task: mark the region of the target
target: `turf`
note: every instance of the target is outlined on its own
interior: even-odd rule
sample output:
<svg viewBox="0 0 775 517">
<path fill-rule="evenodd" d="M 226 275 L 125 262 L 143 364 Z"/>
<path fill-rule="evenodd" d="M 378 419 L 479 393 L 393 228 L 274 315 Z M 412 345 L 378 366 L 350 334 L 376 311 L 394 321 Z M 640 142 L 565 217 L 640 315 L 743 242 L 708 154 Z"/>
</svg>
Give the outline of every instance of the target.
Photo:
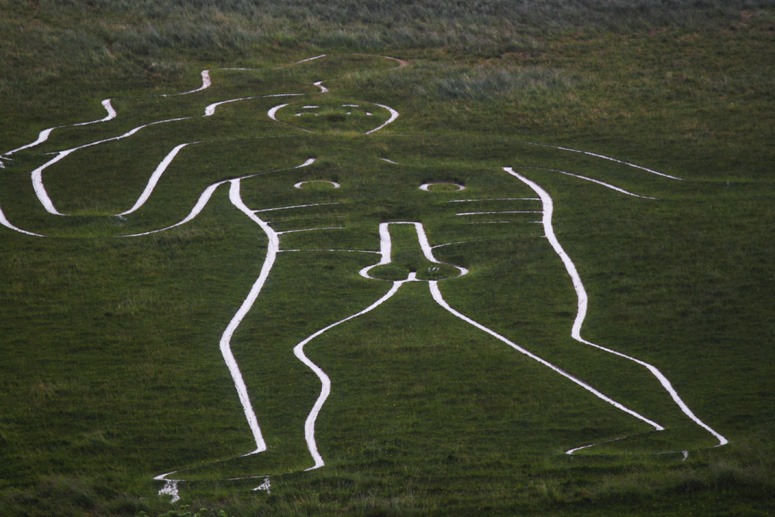
<svg viewBox="0 0 775 517">
<path fill-rule="evenodd" d="M 110 97 L 119 117 L 101 124 L 55 129 L 46 143 L 14 154 L 0 170 L 0 206 L 9 222 L 46 239 L 0 228 L 0 514 L 9 515 L 504 514 L 669 514 L 764 515 L 773 512 L 773 240 L 773 8 L 766 2 L 499 2 L 377 5 L 373 2 L 103 2 L 0 1 L 0 44 L 5 54 L 0 82 L 0 154 L 33 141 L 42 129 L 102 118 L 101 100 Z M 303 424 L 320 391 L 320 380 L 292 354 L 294 346 L 318 330 L 364 310 L 410 272 L 438 284 L 450 306 L 668 428 L 658 433 L 439 307 L 424 281 L 405 284 L 379 308 L 333 328 L 309 343 L 304 352 L 330 376 L 333 388 L 316 424 L 316 440 L 327 465 L 312 472 Z M 301 208 L 257 212 L 281 236 L 281 252 L 263 290 L 231 341 L 269 450 L 243 458 L 255 446 L 218 343 L 260 272 L 269 246 L 266 234 L 230 202 L 228 182 L 217 188 L 202 214 L 186 225 L 140 237 L 121 237 L 167 227 L 185 218 L 208 185 L 243 177 L 240 196 L 251 209 Z M 554 199 L 554 231 L 584 280 L 590 303 L 583 337 L 658 366 L 697 415 L 730 440 L 724 447 L 685 416 L 645 368 L 582 345 L 570 337 L 578 300 L 569 276 L 544 234 L 536 193 L 502 169 L 509 166 L 539 184 Z M 43 172 L 46 188 L 64 217 L 47 214 L 35 196 L 29 174 L 59 151 L 122 134 L 150 121 L 186 118 L 145 128 L 129 138 L 79 150 Z M 439 266 L 422 254 L 413 226 L 391 225 L 393 263 L 372 269 L 372 281 L 357 273 L 380 260 L 380 222 L 422 221 Z M 145 206 L 123 219 L 112 215 L 131 208 L 159 161 L 180 143 L 191 143 L 173 160 Z M 177 469 L 181 501 L 172 504 L 153 476 Z M 676 176 L 678 181 L 563 147 L 600 154 Z M 213 86 L 190 95 L 160 96 L 198 88 L 206 68 Z M 221 105 L 211 117 L 202 116 L 210 103 L 247 96 L 255 98 Z M 629 196 L 577 176 L 603 181 L 644 197 Z M 399 118 L 371 135 L 391 115 L 382 105 L 399 110 Z M 608 441 L 568 456 L 568 448 Z M 266 111 L 287 102 L 272 121 Z M 270 490 L 253 491 L 269 476 Z"/>
</svg>

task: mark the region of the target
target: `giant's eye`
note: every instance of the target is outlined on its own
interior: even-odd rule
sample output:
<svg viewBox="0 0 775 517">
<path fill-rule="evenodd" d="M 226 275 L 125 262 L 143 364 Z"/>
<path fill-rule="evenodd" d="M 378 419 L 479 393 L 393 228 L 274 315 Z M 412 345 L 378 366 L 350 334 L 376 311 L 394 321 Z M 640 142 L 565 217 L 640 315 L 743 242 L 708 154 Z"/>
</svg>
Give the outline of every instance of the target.
<svg viewBox="0 0 775 517">
<path fill-rule="evenodd" d="M 431 192 L 454 192 L 461 191 L 465 189 L 465 185 L 459 182 L 453 181 L 441 181 L 437 182 L 430 182 L 422 184 L 419 188 L 421 190 Z"/>
</svg>

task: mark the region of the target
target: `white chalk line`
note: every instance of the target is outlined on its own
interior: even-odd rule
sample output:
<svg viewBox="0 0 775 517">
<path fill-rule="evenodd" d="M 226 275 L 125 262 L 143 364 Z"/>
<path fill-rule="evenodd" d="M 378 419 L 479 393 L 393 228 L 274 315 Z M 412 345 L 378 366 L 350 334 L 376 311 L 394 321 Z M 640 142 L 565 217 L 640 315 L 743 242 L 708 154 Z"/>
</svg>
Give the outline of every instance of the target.
<svg viewBox="0 0 775 517">
<path fill-rule="evenodd" d="M 525 177 L 517 173 L 510 167 L 503 167 L 504 171 L 523 182 L 541 198 L 544 209 L 544 213 L 542 221 L 545 234 L 556 253 L 562 261 L 571 279 L 578 299 L 577 314 L 572 327 L 571 335 L 574 340 L 636 363 L 646 368 L 660 383 L 683 413 L 699 426 L 707 431 L 718 440 L 718 447 L 727 444 L 728 440 L 698 418 L 681 398 L 665 375 L 654 366 L 644 361 L 588 341 L 581 336 L 581 331 L 586 315 L 588 307 L 588 297 L 580 276 L 573 262 L 560 244 L 554 232 L 552 223 L 553 209 L 553 202 L 551 196 L 537 184 Z"/>
<path fill-rule="evenodd" d="M 457 191 L 461 191 L 465 189 L 465 186 L 461 184 L 452 182 L 432 182 L 428 183 L 425 183 L 418 187 L 419 189 L 427 192 L 431 192 L 431 187 L 438 185 L 446 185 L 455 186 Z"/>
<path fill-rule="evenodd" d="M 683 180 L 682 178 L 664 173 L 636 164 L 614 158 L 604 155 L 587 151 L 569 148 L 568 147 L 556 146 L 544 144 L 530 144 L 534 145 L 556 149 L 564 151 L 578 153 L 610 161 L 621 164 L 659 176 L 674 180 Z"/>
<path fill-rule="evenodd" d="M 282 93 L 278 94 L 270 94 L 262 96 L 262 97 L 267 98 L 276 98 L 287 97 L 304 96 L 304 94 L 298 93 Z"/>
<path fill-rule="evenodd" d="M 262 220 L 250 209 L 243 202 L 240 195 L 240 180 L 231 180 L 229 198 L 233 205 L 259 225 L 268 238 L 267 252 L 258 278 L 253 285 L 248 295 L 222 335 L 220 342 L 220 350 L 230 372 L 241 402 L 245 416 L 254 438 L 256 445 L 256 449 L 245 456 L 262 452 L 266 450 L 267 446 L 262 434 L 254 411 L 251 404 L 247 388 L 245 384 L 237 362 L 231 350 L 231 338 L 239 325 L 252 307 L 263 287 L 274 264 L 279 247 L 279 237 L 269 224 Z"/>
<path fill-rule="evenodd" d="M 242 101 L 251 100 L 257 98 L 256 96 L 247 96 L 249 97 L 244 97 L 225 100 L 213 103 L 205 107 L 204 117 L 208 117 L 214 115 L 217 107 L 227 104 Z"/>
<path fill-rule="evenodd" d="M 267 212 L 287 210 L 293 209 L 313 207 L 322 206 L 339 205 L 339 202 L 331 202 L 327 203 L 316 203 L 297 205 L 286 206 L 280 207 L 260 209 L 254 210 L 254 213 L 258 213 Z"/>
<path fill-rule="evenodd" d="M 282 249 L 279 253 L 302 252 L 308 252 L 313 253 L 318 252 L 351 253 L 378 254 L 382 254 L 378 251 L 368 250 L 361 250 L 339 249 Z"/>
<path fill-rule="evenodd" d="M 308 180 L 306 181 L 302 181 L 295 184 L 293 186 L 298 189 L 303 189 L 305 184 L 314 183 L 326 183 L 331 185 L 335 189 L 341 188 L 341 184 L 337 182 L 326 180 Z"/>
<path fill-rule="evenodd" d="M 164 481 L 165 485 L 159 490 L 158 495 L 167 495 L 171 496 L 170 502 L 174 503 L 180 500 L 180 497 L 178 487 L 178 482 L 181 480 L 169 479 L 166 477 L 176 472 L 173 471 L 154 477 L 154 480 L 159 481 Z"/>
<path fill-rule="evenodd" d="M 39 133 L 38 137 L 35 141 L 3 154 L 9 156 L 17 152 L 34 147 L 46 141 L 54 130 L 69 127 L 78 127 L 105 122 L 116 118 L 117 114 L 111 103 L 111 99 L 104 99 L 101 103 L 107 113 L 107 114 L 104 118 L 92 121 L 77 123 L 49 128 L 44 130 Z"/>
<path fill-rule="evenodd" d="M 0 207 L 0 224 L 10 229 L 23 234 L 31 236 L 40 237 L 45 237 L 44 235 L 28 231 L 20 228 L 14 225 L 8 220 L 3 211 Z"/>
<path fill-rule="evenodd" d="M 367 135 L 372 134 L 382 129 L 396 120 L 399 116 L 399 112 L 392 108 L 388 106 L 377 103 L 373 103 L 376 105 L 384 109 L 388 110 L 390 114 L 390 118 L 385 122 L 381 125 L 365 133 Z"/>
<path fill-rule="evenodd" d="M 612 399 L 588 384 L 573 376 L 558 367 L 523 348 L 501 335 L 457 311 L 447 304 L 443 297 L 436 281 L 429 281 L 431 293 L 434 299 L 439 305 L 452 314 L 460 319 L 506 344 L 521 353 L 547 367 L 581 387 L 595 396 L 622 411 L 650 425 L 657 431 L 661 431 L 665 429 L 659 424 L 628 408 L 622 404 Z"/>
<path fill-rule="evenodd" d="M 390 290 L 378 300 L 362 311 L 347 317 L 317 331 L 299 343 L 294 348 L 294 355 L 309 368 L 314 372 L 321 382 L 321 391 L 305 422 L 305 437 L 308 449 L 314 461 L 314 465 L 304 471 L 316 470 L 326 464 L 318 450 L 315 438 L 315 428 L 318 415 L 331 391 L 331 380 L 324 371 L 307 357 L 303 348 L 311 341 L 334 327 L 368 313 L 392 297 L 404 283 L 411 280 L 407 280 L 394 281 Z"/>
<path fill-rule="evenodd" d="M 195 143 L 184 143 L 177 146 L 172 149 L 159 164 L 152 174 L 144 190 L 133 206 L 128 210 L 116 215 L 119 216 L 125 216 L 134 212 L 144 205 L 151 195 L 161 177 L 177 155 L 184 147 Z"/>
<path fill-rule="evenodd" d="M 380 243 L 380 261 L 376 264 L 366 267 L 359 271 L 359 275 L 365 278 L 379 280 L 369 275 L 369 271 L 375 267 L 388 264 L 392 262 L 392 239 L 389 230 L 389 225 L 412 225 L 415 229 L 421 249 L 425 258 L 432 263 L 441 264 L 446 264 L 434 258 L 433 249 L 430 244 L 423 225 L 418 222 L 398 222 L 390 222 L 380 223 L 379 227 Z M 448 264 L 458 269 L 461 275 L 466 275 L 469 271 L 464 267 Z"/>
<path fill-rule="evenodd" d="M 567 450 L 564 454 L 568 455 L 572 455 L 578 451 L 587 449 L 603 445 L 620 441 L 631 438 L 638 435 L 630 435 L 628 436 L 624 436 L 578 447 Z M 668 451 L 656 453 L 656 455 L 661 455 L 678 454 L 680 453 L 682 457 L 682 461 L 686 461 L 689 456 L 689 450 L 683 450 L 681 451 Z"/>
<path fill-rule="evenodd" d="M 333 227 L 322 227 L 308 228 L 292 230 L 289 230 L 278 232 L 279 235 L 289 234 L 290 233 L 311 232 L 315 231 L 334 230 L 342 230 L 345 228 L 341 226 Z"/>
<path fill-rule="evenodd" d="M 508 240 L 510 241 L 514 239 L 510 238 L 506 239 L 502 238 L 490 238 L 474 239 L 463 241 L 458 241 L 440 244 L 432 246 L 431 248 L 434 249 L 451 246 L 469 244 L 475 244 L 483 242 L 491 242 Z M 502 223 L 510 223 L 514 223 L 514 221 L 502 221 Z M 500 221 L 493 221 L 493 223 L 501 223 Z M 484 224 L 487 222 L 482 222 L 480 224 Z"/>
<path fill-rule="evenodd" d="M 501 201 L 540 201 L 539 198 L 518 197 L 516 198 L 487 198 L 473 199 L 453 200 L 449 200 L 448 203 L 465 203 L 478 202 Z"/>
<path fill-rule="evenodd" d="M 179 93 L 167 94 L 163 94 L 160 96 L 164 97 L 179 96 L 186 95 L 202 91 L 210 87 L 212 83 L 211 84 L 211 79 L 209 74 L 209 70 L 203 70 L 200 74 L 202 81 L 202 85 L 195 89 Z"/>
<path fill-rule="evenodd" d="M 456 216 L 488 215 L 509 214 L 530 214 L 541 213 L 541 211 L 531 210 L 508 210 L 504 211 L 490 211 L 472 212 L 468 212 L 456 213 Z"/>
<path fill-rule="evenodd" d="M 316 162 L 317 158 L 312 157 L 310 158 L 309 158 L 303 163 L 295 167 L 294 168 L 294 169 L 303 168 L 311 165 Z"/>
<path fill-rule="evenodd" d="M 304 59 L 301 60 L 294 63 L 293 64 L 293 65 L 297 64 L 301 64 L 309 62 L 320 59 L 326 57 L 326 54 L 321 54 L 323 55 L 320 55 Z M 290 66 L 288 65 L 283 65 L 286 66 Z"/>
<path fill-rule="evenodd" d="M 464 225 L 473 225 L 494 224 L 514 224 L 518 222 L 514 220 L 499 220 L 497 221 L 478 221 L 474 222 L 464 223 Z"/>
<path fill-rule="evenodd" d="M 528 167 L 532 169 L 545 170 L 559 173 L 564 175 L 573 177 L 594 183 L 620 193 L 634 197 L 644 199 L 655 200 L 656 198 L 648 196 L 639 195 L 606 182 L 578 174 L 558 169 L 551 169 L 532 167 Z"/>
<path fill-rule="evenodd" d="M 617 442 L 629 437 L 624 437 L 619 437 L 604 441 L 586 445 L 574 448 L 567 450 L 564 454 L 568 455 L 572 455 L 578 451 L 583 450 L 597 446 Z"/>
<path fill-rule="evenodd" d="M 289 105 L 289 103 L 284 103 L 270 108 L 267 112 L 267 116 L 271 119 L 280 123 L 284 123 L 276 118 L 277 112 L 281 109 Z M 311 133 L 312 131 L 308 130 L 308 129 L 296 126 L 291 126 L 303 131 Z"/>
<path fill-rule="evenodd" d="M 431 246 L 432 251 L 433 250 L 445 247 L 464 244 L 468 244 L 480 242 L 496 240 L 497 239 L 475 239 L 477 240 L 460 241 L 440 244 Z"/>
<path fill-rule="evenodd" d="M 404 60 L 397 58 L 389 56 L 380 56 L 388 60 L 392 60 L 398 63 L 398 67 L 396 68 L 402 68 L 408 65 L 408 62 Z"/>
<path fill-rule="evenodd" d="M 267 495 L 271 494 L 271 482 L 269 476 L 265 476 L 262 484 L 254 488 L 253 491 L 266 491 Z"/>
</svg>

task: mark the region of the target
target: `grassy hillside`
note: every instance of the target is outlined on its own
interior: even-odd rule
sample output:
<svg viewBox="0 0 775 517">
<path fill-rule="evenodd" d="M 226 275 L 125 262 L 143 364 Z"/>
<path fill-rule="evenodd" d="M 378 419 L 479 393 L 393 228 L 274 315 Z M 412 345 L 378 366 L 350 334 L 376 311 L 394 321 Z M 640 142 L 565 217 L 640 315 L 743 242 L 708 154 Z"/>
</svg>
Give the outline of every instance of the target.
<svg viewBox="0 0 775 517">
<path fill-rule="evenodd" d="M 769 1 L 573 2 L 421 2 L 101 1 L 0 1 L 0 285 L 0 515 L 370 514 L 674 514 L 765 515 L 774 511 L 773 282 L 775 10 Z M 571 338 L 580 295 L 546 232 L 546 205 L 533 184 L 553 201 L 552 231 L 575 266 L 590 301 L 582 338 L 655 366 L 701 421 L 730 441 L 726 446 L 692 421 L 647 368 Z M 268 450 L 243 457 L 255 447 L 223 350 L 224 333 L 272 255 L 272 232 L 280 239 L 276 263 L 230 341 Z M 666 428 L 660 433 L 445 309 L 431 294 L 435 284 L 451 308 Z M 316 421 L 316 441 L 326 465 L 314 471 L 304 423 L 320 394 L 321 379 L 293 353 L 307 337 L 340 322 L 305 345 L 303 352 L 331 378 L 331 392 Z M 357 273 L 380 261 L 380 223 L 422 222 L 436 260 L 427 259 L 414 226 L 390 224 L 394 261 L 372 269 L 374 280 Z M 141 209 L 128 213 L 159 164 L 183 143 Z M 155 476 L 172 471 L 182 500 L 172 503 Z M 41 168 L 46 191 L 61 216 L 47 211 L 32 171 Z M 183 222 L 207 191 L 213 194 L 196 218 L 164 231 L 132 237 Z M 8 155 L 55 126 L 46 141 Z M 105 98 L 118 116 L 78 127 L 106 117 Z M 423 281 L 398 285 L 412 271 Z M 213 85 L 186 95 L 202 86 L 205 69 Z"/>
</svg>

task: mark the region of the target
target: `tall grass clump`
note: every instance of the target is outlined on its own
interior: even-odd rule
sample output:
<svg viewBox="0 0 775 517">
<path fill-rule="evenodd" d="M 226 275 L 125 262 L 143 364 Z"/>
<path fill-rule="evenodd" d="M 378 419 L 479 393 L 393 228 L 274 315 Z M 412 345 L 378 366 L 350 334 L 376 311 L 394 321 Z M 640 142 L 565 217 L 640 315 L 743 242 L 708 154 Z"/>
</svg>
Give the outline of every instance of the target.
<svg viewBox="0 0 775 517">
<path fill-rule="evenodd" d="M 572 79 L 564 71 L 534 66 L 515 69 L 491 68 L 479 67 L 462 69 L 452 72 L 449 76 L 436 81 L 437 95 L 443 99 L 453 99 L 480 100 L 491 99 L 495 97 L 525 97 L 567 90 L 573 85 Z"/>
</svg>

